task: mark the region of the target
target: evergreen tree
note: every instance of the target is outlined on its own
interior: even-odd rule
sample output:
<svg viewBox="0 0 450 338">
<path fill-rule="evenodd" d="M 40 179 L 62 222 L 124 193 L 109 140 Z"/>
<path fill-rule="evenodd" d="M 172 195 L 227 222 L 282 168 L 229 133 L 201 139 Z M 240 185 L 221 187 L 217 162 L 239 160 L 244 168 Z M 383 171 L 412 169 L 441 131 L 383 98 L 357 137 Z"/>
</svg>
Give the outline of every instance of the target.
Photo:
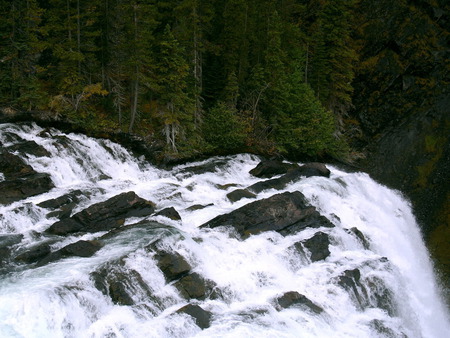
<svg viewBox="0 0 450 338">
<path fill-rule="evenodd" d="M 154 75 L 155 77 L 155 89 L 157 96 L 159 117 L 163 125 L 163 133 L 166 138 L 166 142 L 171 151 L 175 153 L 178 151 L 178 145 L 181 139 L 186 140 L 186 133 L 192 131 L 193 117 L 193 104 L 187 92 L 187 79 L 189 66 L 183 56 L 183 51 L 178 42 L 173 35 L 170 26 L 166 25 L 164 32 L 159 42 L 158 55 L 159 57 L 156 63 Z M 196 135 L 188 135 L 192 137 Z"/>
</svg>

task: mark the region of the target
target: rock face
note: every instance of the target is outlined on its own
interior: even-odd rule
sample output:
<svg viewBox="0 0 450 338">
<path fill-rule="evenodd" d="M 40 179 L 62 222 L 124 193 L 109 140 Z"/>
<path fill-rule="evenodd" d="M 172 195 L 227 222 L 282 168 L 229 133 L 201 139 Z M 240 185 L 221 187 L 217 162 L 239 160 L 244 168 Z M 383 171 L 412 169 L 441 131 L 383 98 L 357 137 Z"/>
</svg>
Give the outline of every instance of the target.
<svg viewBox="0 0 450 338">
<path fill-rule="evenodd" d="M 199 306 L 197 305 L 189 304 L 177 310 L 177 313 L 182 313 L 186 314 L 190 316 L 194 319 L 196 323 L 201 329 L 205 329 L 209 327 L 210 327 L 211 319 L 212 315 L 210 312 L 206 311 Z"/>
<path fill-rule="evenodd" d="M 138 196 L 133 192 L 127 192 L 113 197 L 106 201 L 95 204 L 87 208 L 67 219 L 62 220 L 53 224 L 46 232 L 58 235 L 64 235 L 77 232 L 95 232 L 117 228 L 122 225 L 127 217 L 147 216 L 153 213 L 155 209 L 155 205 L 151 202 L 143 199 Z"/>
<path fill-rule="evenodd" d="M 232 226 L 244 239 L 251 235 L 272 230 L 287 234 L 293 231 L 298 231 L 306 227 L 314 227 L 327 226 L 332 227 L 333 225 L 317 212 L 316 209 L 308 204 L 304 196 L 300 192 L 284 193 L 274 195 L 266 199 L 253 202 L 242 207 L 227 214 L 218 216 L 200 226 L 214 228 L 220 226 Z"/>
<path fill-rule="evenodd" d="M 300 167 L 296 164 L 290 164 L 275 160 L 264 160 L 259 163 L 254 169 L 250 170 L 250 174 L 256 177 L 261 178 L 270 178 L 277 175 L 285 174 L 289 171 Z"/>
<path fill-rule="evenodd" d="M 309 299 L 305 296 L 295 291 L 285 292 L 282 296 L 276 298 L 276 303 L 279 310 L 291 307 L 292 306 L 300 306 L 306 308 L 314 313 L 319 314 L 323 312 L 323 309 L 319 306 L 315 304 Z"/>
<path fill-rule="evenodd" d="M 306 164 L 296 169 L 293 169 L 289 171 L 284 175 L 278 178 L 271 179 L 264 181 L 258 182 L 247 188 L 253 192 L 258 193 L 264 190 L 271 189 L 281 190 L 285 188 L 289 183 L 297 181 L 303 178 L 315 176 L 329 177 L 330 172 L 324 164 L 314 162 Z"/>
<path fill-rule="evenodd" d="M 329 247 L 330 242 L 329 241 L 328 235 L 322 232 L 317 232 L 312 238 L 308 239 L 304 242 L 304 246 L 311 252 L 310 260 L 314 262 L 327 258 L 330 254 Z"/>
<path fill-rule="evenodd" d="M 0 204 L 7 204 L 36 195 L 47 192 L 54 187 L 53 183 L 48 174 L 36 172 L 19 157 L 10 153 L 2 151 L 0 154 L 0 173 L 2 173 L 5 180 L 0 182 Z"/>
</svg>

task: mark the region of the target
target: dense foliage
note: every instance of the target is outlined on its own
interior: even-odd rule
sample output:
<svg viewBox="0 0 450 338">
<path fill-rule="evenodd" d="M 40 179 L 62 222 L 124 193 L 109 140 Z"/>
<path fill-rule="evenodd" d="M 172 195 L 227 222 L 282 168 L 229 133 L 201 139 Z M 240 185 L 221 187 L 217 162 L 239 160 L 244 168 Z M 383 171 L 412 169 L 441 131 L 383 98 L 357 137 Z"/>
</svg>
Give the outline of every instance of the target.
<svg viewBox="0 0 450 338">
<path fill-rule="evenodd" d="M 373 126 L 390 118 L 381 108 L 385 96 L 395 108 L 393 117 L 439 93 L 437 82 L 444 83 L 448 80 L 448 5 L 444 0 L 400 1 L 331 0 L 12 0 L 0 0 L 0 106 L 20 110 L 39 110 L 49 112 L 56 118 L 63 117 L 87 127 L 135 132 L 164 142 L 167 153 L 183 155 L 210 152 L 255 151 L 288 155 L 292 157 L 329 155 L 336 156 L 345 152 L 345 131 L 349 125 L 358 129 L 361 122 L 349 115 L 355 102 L 363 110 L 365 126 Z M 442 64 L 445 70 L 434 74 L 435 64 Z M 407 92 L 400 99 L 391 89 Z"/>
</svg>

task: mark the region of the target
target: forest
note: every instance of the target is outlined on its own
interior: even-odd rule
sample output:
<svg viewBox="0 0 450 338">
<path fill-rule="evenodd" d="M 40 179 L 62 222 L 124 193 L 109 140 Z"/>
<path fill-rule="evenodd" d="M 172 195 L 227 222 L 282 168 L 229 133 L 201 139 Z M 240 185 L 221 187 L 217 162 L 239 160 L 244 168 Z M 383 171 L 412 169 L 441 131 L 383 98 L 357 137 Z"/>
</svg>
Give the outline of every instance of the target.
<svg viewBox="0 0 450 338">
<path fill-rule="evenodd" d="M 64 119 L 90 130 L 119 131 L 136 134 L 160 143 L 164 153 L 177 157 L 191 157 L 203 154 L 222 154 L 246 151 L 297 158 L 315 158 L 327 156 L 341 159 L 356 156 L 350 149 L 367 135 L 375 138 L 382 125 L 397 123 L 401 119 L 433 105 L 437 97 L 448 93 L 449 69 L 449 3 L 442 0 L 160 0 L 0 0 L 0 107 L 5 111 L 39 111 L 53 119 Z"/>
</svg>

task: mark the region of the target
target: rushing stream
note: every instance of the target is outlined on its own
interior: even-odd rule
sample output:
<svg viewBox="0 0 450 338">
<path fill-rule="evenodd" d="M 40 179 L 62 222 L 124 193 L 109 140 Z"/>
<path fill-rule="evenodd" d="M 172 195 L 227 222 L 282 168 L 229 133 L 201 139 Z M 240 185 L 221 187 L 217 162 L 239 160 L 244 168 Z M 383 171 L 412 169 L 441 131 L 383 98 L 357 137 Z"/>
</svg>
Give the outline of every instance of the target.
<svg viewBox="0 0 450 338">
<path fill-rule="evenodd" d="M 333 228 L 307 228 L 294 234 L 284 236 L 272 230 L 242 239 L 228 227 L 208 229 L 198 227 L 218 215 L 228 213 L 256 200 L 261 200 L 281 192 L 270 189 L 258 193 L 255 199 L 244 198 L 232 203 L 226 196 L 231 190 L 247 187 L 262 180 L 248 173 L 259 163 L 259 158 L 247 154 L 218 158 L 178 166 L 169 171 L 156 168 L 142 159 L 135 158 L 122 147 L 111 142 L 74 134 L 64 134 L 56 130 L 45 130 L 35 125 L 0 124 L 0 143 L 4 150 L 25 141 L 34 141 L 50 154 L 40 157 L 13 150 L 37 172 L 50 174 L 54 187 L 49 191 L 0 207 L 0 238 L 23 235 L 11 248 L 12 257 L 48 241 L 53 251 L 80 240 L 98 239 L 107 232 L 51 236 L 43 232 L 59 220 L 38 204 L 78 190 L 82 192 L 72 214 L 124 192 L 133 191 L 142 198 L 154 202 L 157 211 L 172 206 L 180 214 L 181 221 L 155 215 L 145 217 L 167 226 L 153 229 L 134 228 L 107 239 L 101 249 L 90 257 L 70 257 L 39 265 L 12 260 L 0 266 L 0 337 L 331 337 L 408 337 L 441 338 L 450 337 L 450 324 L 447 310 L 441 299 L 430 260 L 409 204 L 399 193 L 374 182 L 366 173 L 346 173 L 329 165 L 330 177 L 308 177 L 289 183 L 283 191 L 300 191 L 317 210 L 334 224 Z M 197 274 L 214 283 L 217 296 L 200 299 L 185 299 L 172 282 L 168 282 L 156 263 L 155 254 L 144 248 L 156 240 L 168 251 L 181 254 Z M 96 285 L 94 274 L 104 270 L 120 269 L 127 278 L 132 304 L 126 305 L 115 302 Z M 328 258 L 315 261 L 293 249 L 295 243 L 307 240 L 319 231 L 328 235 L 330 241 Z M 273 300 L 292 290 L 305 296 L 323 311 L 313 311 L 305 306 L 277 307 Z M 188 303 L 197 305 L 212 314 L 210 325 L 202 330 L 191 316 L 176 311 Z M 340 282 L 347 271 L 358 271 L 357 282 L 347 287 Z M 133 217 L 126 220 L 125 226 L 142 221 L 144 217 Z M 364 239 L 355 235 L 354 227 Z M 6 178 L 0 172 L 0 182 Z M 200 167 L 210 170 L 194 170 Z"/>
</svg>

